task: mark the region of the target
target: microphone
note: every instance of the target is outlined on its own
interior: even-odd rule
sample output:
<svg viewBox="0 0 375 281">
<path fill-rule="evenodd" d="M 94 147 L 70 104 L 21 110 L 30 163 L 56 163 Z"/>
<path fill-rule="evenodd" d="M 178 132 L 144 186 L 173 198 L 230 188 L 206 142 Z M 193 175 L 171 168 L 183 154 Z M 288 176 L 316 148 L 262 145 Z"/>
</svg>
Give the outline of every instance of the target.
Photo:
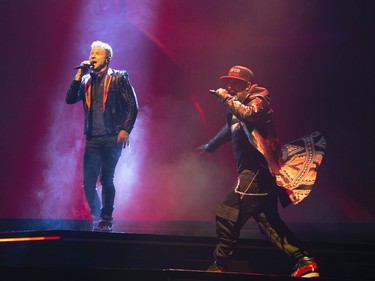
<svg viewBox="0 0 375 281">
<path fill-rule="evenodd" d="M 81 64 L 76 66 L 76 67 L 73 68 L 76 69 L 85 69 L 90 68 L 94 65 L 94 61 L 93 63 L 91 60 L 89 64 L 84 63 L 86 64 Z"/>
</svg>

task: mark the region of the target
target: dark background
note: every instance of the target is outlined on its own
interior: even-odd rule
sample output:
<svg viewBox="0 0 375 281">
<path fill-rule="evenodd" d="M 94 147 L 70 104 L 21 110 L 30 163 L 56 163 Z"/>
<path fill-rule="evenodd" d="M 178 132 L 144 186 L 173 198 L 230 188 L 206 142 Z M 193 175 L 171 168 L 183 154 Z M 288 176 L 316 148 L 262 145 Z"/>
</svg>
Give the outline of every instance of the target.
<svg viewBox="0 0 375 281">
<path fill-rule="evenodd" d="M 1 160 L 0 219 L 89 219 L 82 192 L 81 167 L 84 138 L 82 104 L 66 105 L 64 99 L 66 91 L 75 73 L 73 67 L 88 57 L 92 40 L 101 40 L 112 45 L 115 53 L 110 67 L 127 70 L 138 97 L 140 108 L 139 116 L 131 136 L 131 150 L 125 149 L 116 172 L 117 201 L 114 218 L 138 222 L 147 221 L 212 221 L 215 208 L 236 179 L 230 144 L 226 145 L 213 154 L 200 157 L 194 149 L 215 135 L 225 122 L 225 110 L 207 90 L 226 86 L 218 79 L 234 65 L 244 65 L 254 70 L 256 82 L 269 89 L 273 101 L 275 124 L 281 140 L 285 143 L 317 130 L 325 135 L 328 147 L 313 193 L 299 205 L 280 210 L 286 222 L 321 223 L 333 226 L 341 224 L 370 225 L 375 223 L 374 203 L 375 185 L 373 106 L 374 82 L 374 31 L 373 1 L 325 0 L 108 0 L 0 0 L 1 71 L 0 138 Z"/>
</svg>

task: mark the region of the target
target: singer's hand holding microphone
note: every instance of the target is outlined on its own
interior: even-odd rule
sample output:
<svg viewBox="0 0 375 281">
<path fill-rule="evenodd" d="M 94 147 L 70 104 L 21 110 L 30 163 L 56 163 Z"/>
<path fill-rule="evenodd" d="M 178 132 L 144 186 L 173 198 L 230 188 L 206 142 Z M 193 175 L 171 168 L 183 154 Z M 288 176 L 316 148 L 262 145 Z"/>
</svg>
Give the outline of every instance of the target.
<svg viewBox="0 0 375 281">
<path fill-rule="evenodd" d="M 74 66 L 74 69 L 88 69 L 93 67 L 94 66 L 94 62 L 92 61 L 87 60 L 83 61 L 79 66 L 78 64 L 75 68 Z"/>
<path fill-rule="evenodd" d="M 81 64 L 73 68 L 78 70 L 76 75 L 75 80 L 80 81 L 82 77 L 89 69 L 93 68 L 94 64 L 94 62 L 88 60 L 84 60 L 86 61 L 81 62 Z"/>
<path fill-rule="evenodd" d="M 211 94 L 212 94 L 217 97 L 218 101 L 224 103 L 230 96 L 230 95 L 227 90 L 220 88 L 216 90 L 209 90 Z"/>
</svg>

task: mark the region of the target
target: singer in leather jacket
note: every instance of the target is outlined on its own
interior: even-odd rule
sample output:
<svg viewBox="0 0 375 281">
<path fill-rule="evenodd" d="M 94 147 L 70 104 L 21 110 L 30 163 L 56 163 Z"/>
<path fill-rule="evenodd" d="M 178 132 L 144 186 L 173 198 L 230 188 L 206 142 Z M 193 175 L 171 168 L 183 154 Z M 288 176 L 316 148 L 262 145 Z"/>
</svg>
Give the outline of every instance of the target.
<svg viewBox="0 0 375 281">
<path fill-rule="evenodd" d="M 272 124 L 272 110 L 270 104 L 270 98 L 267 90 L 253 83 L 253 73 L 247 67 L 235 66 L 229 70 L 229 74 L 220 78 L 228 82 L 228 90 L 223 89 L 211 90 L 211 93 L 227 108 L 227 122 L 217 135 L 197 149 L 203 152 L 212 152 L 225 143 L 231 140 L 237 171 L 237 181 L 232 189 L 216 210 L 216 231 L 218 238 L 214 254 L 215 262 L 207 270 L 212 271 L 224 271 L 228 270 L 229 263 L 242 228 L 251 217 L 256 221 L 261 231 L 274 245 L 295 262 L 295 271 L 292 276 L 311 275 L 315 277 L 319 276 L 315 260 L 302 247 L 300 243 L 279 216 L 278 207 L 278 198 L 283 190 L 277 186 L 272 171 L 278 167 L 270 167 L 269 163 L 279 163 L 281 155 L 281 147 Z M 251 143 L 244 128 L 245 126 L 252 137 Z"/>
<path fill-rule="evenodd" d="M 138 114 L 138 105 L 136 96 L 126 71 L 120 71 L 109 68 L 109 63 L 112 58 L 113 52 L 110 45 L 96 40 L 91 46 L 89 60 L 83 61 L 78 68 L 77 73 L 66 94 L 66 103 L 73 104 L 82 101 L 84 112 L 84 133 L 86 137 L 83 165 L 83 189 L 93 220 L 93 230 L 100 231 L 112 231 L 115 193 L 114 178 L 115 169 L 124 147 L 129 144 L 129 136 L 133 129 Z M 102 186 L 102 196 L 101 201 L 96 188 L 98 176 Z"/>
<path fill-rule="evenodd" d="M 107 74 L 110 78 L 107 98 L 105 104 L 106 109 L 103 113 L 106 131 L 108 135 L 117 135 L 122 130 L 126 130 L 129 134 L 132 130 L 137 116 L 138 109 L 137 102 L 134 90 L 129 81 L 128 73 L 125 71 L 120 71 L 109 68 Z M 88 86 L 91 82 L 91 74 L 83 76 L 82 81 L 73 80 L 67 93 L 66 98 L 66 102 L 69 104 L 73 104 L 79 101 L 83 100 L 84 116 L 84 133 L 88 139 L 92 136 L 92 112 L 89 108 L 91 103 L 88 91 Z"/>
</svg>

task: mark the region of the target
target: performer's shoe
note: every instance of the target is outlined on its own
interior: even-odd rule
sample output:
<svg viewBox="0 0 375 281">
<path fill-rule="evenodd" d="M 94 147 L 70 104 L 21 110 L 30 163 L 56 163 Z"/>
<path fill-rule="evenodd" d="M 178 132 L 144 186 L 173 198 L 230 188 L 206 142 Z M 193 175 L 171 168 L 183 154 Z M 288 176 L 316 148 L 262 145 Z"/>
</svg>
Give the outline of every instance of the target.
<svg viewBox="0 0 375 281">
<path fill-rule="evenodd" d="M 210 265 L 206 271 L 213 272 L 224 272 L 224 268 L 220 263 L 216 262 L 214 264 Z"/>
<path fill-rule="evenodd" d="M 91 230 L 94 230 L 99 223 L 101 219 L 99 216 L 92 216 L 92 218 L 89 222 L 88 228 Z"/>
<path fill-rule="evenodd" d="M 309 278 L 317 278 L 320 276 L 319 273 L 317 263 L 311 259 L 307 257 L 304 257 L 302 261 L 301 261 L 295 265 L 295 270 L 291 275 L 292 277 Z"/>
<path fill-rule="evenodd" d="M 102 216 L 99 222 L 96 226 L 94 226 L 93 230 L 96 231 L 107 232 L 111 232 L 113 227 L 113 218 L 110 216 Z"/>
</svg>

